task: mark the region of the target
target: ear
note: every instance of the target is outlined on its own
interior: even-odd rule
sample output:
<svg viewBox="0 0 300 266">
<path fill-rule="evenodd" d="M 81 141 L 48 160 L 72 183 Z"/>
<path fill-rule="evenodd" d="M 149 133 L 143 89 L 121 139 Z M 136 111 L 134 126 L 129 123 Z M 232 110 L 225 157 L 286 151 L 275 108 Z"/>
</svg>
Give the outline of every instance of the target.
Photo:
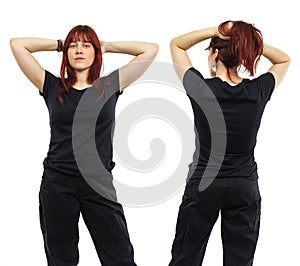
<svg viewBox="0 0 300 266">
<path fill-rule="evenodd" d="M 213 54 L 213 58 L 215 61 L 218 56 L 219 50 L 217 49 L 215 49 L 215 52 Z"/>
</svg>

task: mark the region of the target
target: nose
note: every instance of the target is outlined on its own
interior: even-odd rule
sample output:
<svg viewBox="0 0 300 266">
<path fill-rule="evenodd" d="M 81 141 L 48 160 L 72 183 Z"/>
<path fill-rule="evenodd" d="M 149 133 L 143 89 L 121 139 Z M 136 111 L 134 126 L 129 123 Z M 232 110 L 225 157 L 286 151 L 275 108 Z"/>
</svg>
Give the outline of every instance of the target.
<svg viewBox="0 0 300 266">
<path fill-rule="evenodd" d="M 80 44 L 79 43 L 76 47 L 76 54 L 82 54 L 82 48 Z"/>
</svg>

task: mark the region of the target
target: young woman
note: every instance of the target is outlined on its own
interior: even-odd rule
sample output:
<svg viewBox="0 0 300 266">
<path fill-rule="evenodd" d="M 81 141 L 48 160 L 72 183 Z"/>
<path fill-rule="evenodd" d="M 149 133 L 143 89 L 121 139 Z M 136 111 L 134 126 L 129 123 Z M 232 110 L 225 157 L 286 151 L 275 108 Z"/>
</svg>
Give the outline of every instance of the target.
<svg viewBox="0 0 300 266">
<path fill-rule="evenodd" d="M 197 132 L 195 156 L 190 167 L 189 176 L 179 211 L 176 229 L 176 233 L 172 248 L 172 258 L 169 266 L 197 266 L 202 265 L 206 247 L 210 234 L 220 212 L 221 216 L 221 231 L 223 247 L 223 257 L 224 265 L 231 266 L 252 266 L 259 232 L 260 210 L 261 199 L 257 182 L 258 176 L 254 153 L 256 138 L 264 108 L 271 96 L 273 91 L 281 82 L 288 68 L 290 61 L 289 55 L 269 45 L 263 43 L 261 32 L 251 24 L 241 21 L 227 21 L 216 27 L 212 27 L 187 33 L 173 39 L 170 44 L 172 57 L 175 69 L 184 86 L 193 108 L 195 128 Z M 197 70 L 193 66 L 187 53 L 188 49 L 198 43 L 210 38 L 208 64 L 212 78 L 207 79 Z M 250 76 L 254 76 L 257 64 L 262 54 L 273 64 L 267 72 L 255 78 L 247 79 L 239 76 L 240 67 L 249 72 Z M 221 127 L 213 121 L 209 121 L 210 117 L 214 117 L 217 108 L 208 108 L 214 97 L 221 111 L 225 127 Z M 220 161 L 220 149 L 212 147 L 212 138 L 213 134 L 224 137 L 225 147 L 222 161 Z M 199 189 L 201 182 L 205 179 L 213 180 L 206 189 Z M 208 176 L 212 169 L 218 169 L 215 176 Z M 209 157 L 212 159 L 208 165 Z"/>
<path fill-rule="evenodd" d="M 92 92 L 95 97 L 89 104 L 103 105 L 95 126 L 94 127 L 95 134 L 91 136 L 83 135 L 82 144 L 87 143 L 91 137 L 95 140 L 96 148 L 103 165 L 108 173 L 104 182 L 108 182 L 113 190 L 111 174 L 114 164 L 112 160 L 112 137 L 116 103 L 123 90 L 133 82 L 145 71 L 157 54 L 158 47 L 155 43 L 137 42 L 108 42 L 100 41 L 92 28 L 85 25 L 79 25 L 71 29 L 64 41 L 39 38 L 14 38 L 10 40 L 11 49 L 18 64 L 25 75 L 39 90 L 47 105 L 50 117 L 51 135 L 49 150 L 43 164 L 44 170 L 40 191 L 40 219 L 48 265 L 63 266 L 73 266 L 78 264 L 79 258 L 78 243 L 79 239 L 78 226 L 78 221 L 81 214 L 90 233 L 102 265 L 110 265 L 131 266 L 136 265 L 134 261 L 133 247 L 130 241 L 122 206 L 116 201 L 98 193 L 86 182 L 77 164 L 72 144 L 72 126 L 76 110 L 85 93 Z M 32 54 L 41 51 L 62 51 L 62 64 L 59 78 L 47 71 L 40 65 Z M 114 71 L 105 77 L 99 77 L 102 65 L 102 53 L 121 53 L 128 54 L 134 57 L 128 64 Z M 92 123 L 87 116 L 82 123 Z"/>
</svg>

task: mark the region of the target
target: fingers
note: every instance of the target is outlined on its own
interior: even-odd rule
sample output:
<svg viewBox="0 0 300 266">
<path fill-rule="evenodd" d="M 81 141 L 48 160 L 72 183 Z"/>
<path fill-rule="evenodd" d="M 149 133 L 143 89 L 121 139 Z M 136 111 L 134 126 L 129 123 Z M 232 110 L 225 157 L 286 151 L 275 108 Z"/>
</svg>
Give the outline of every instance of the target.
<svg viewBox="0 0 300 266">
<path fill-rule="evenodd" d="M 219 35 L 218 37 L 225 40 L 229 40 L 230 38 L 231 29 L 234 23 L 234 21 L 226 21 L 222 23 L 218 26 L 218 31 Z"/>
</svg>

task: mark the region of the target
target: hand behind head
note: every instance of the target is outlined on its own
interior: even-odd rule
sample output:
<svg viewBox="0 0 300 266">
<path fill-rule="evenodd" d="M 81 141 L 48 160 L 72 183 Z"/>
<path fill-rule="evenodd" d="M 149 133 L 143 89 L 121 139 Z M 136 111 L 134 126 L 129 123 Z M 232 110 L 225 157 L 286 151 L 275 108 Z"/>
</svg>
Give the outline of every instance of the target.
<svg viewBox="0 0 300 266">
<path fill-rule="evenodd" d="M 231 29 L 234 24 L 234 21 L 226 21 L 222 23 L 218 26 L 218 37 L 225 40 L 229 40 L 230 38 Z"/>
</svg>

